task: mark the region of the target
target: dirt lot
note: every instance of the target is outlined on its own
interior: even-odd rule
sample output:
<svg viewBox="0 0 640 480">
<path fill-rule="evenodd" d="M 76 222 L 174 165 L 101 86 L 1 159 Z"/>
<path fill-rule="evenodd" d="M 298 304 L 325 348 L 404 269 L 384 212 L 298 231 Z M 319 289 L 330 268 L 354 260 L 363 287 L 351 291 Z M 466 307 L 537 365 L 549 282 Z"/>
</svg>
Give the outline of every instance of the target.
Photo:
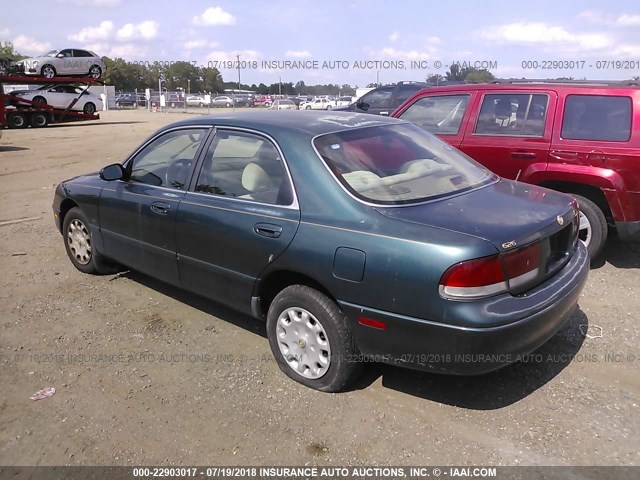
<svg viewBox="0 0 640 480">
<path fill-rule="evenodd" d="M 223 465 L 381 464 L 606 465 L 639 465 L 640 436 L 640 247 L 610 241 L 601 262 L 594 267 L 572 322 L 537 352 L 541 357 L 479 378 L 438 376 L 372 364 L 362 381 L 349 393 L 321 394 L 290 381 L 273 362 L 262 324 L 212 303 L 132 272 L 119 276 L 88 276 L 76 271 L 66 257 L 61 237 L 54 226 L 50 205 L 57 182 L 123 159 L 144 137 L 162 125 L 187 115 L 125 111 L 103 113 L 101 121 L 23 130 L 5 130 L 0 141 L 0 257 L 2 264 L 0 276 L 0 465 L 122 464 Z M 54 397 L 31 402 L 30 395 L 48 385 L 58 389 Z M 34 220 L 9 224 L 5 222 L 26 217 Z"/>
</svg>

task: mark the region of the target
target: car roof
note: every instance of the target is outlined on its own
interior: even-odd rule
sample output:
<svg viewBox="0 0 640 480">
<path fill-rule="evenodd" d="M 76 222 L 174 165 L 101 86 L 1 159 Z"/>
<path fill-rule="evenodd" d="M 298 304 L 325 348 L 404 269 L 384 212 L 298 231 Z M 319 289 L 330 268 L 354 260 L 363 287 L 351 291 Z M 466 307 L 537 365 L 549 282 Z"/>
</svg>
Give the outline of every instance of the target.
<svg viewBox="0 0 640 480">
<path fill-rule="evenodd" d="M 231 126 L 258 130 L 276 136 L 284 130 L 295 131 L 313 136 L 355 128 L 402 123 L 407 121 L 381 116 L 349 112 L 329 111 L 268 111 L 243 111 L 223 113 L 219 115 L 205 116 L 187 119 L 174 123 L 165 128 L 172 128 L 183 126 L 201 125 L 206 126 Z"/>
</svg>

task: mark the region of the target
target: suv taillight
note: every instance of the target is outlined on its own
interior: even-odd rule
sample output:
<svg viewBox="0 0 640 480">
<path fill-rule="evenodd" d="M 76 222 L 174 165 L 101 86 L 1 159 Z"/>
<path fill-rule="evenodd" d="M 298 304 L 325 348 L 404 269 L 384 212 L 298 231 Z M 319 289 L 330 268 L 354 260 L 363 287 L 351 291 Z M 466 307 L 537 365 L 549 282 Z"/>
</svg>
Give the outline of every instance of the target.
<svg viewBox="0 0 640 480">
<path fill-rule="evenodd" d="M 508 253 L 498 254 L 493 256 L 464 261 L 450 267 L 443 275 L 440 281 L 439 289 L 441 296 L 450 299 L 472 300 L 489 297 L 512 290 L 517 290 L 537 278 L 540 272 L 542 245 L 538 242 Z"/>
</svg>

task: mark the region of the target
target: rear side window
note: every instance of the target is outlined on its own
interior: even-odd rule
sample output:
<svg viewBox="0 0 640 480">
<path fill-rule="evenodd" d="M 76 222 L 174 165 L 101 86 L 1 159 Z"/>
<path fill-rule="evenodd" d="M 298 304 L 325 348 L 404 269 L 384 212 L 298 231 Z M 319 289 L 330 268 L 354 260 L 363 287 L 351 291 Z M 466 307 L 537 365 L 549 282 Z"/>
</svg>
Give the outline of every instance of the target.
<svg viewBox="0 0 640 480">
<path fill-rule="evenodd" d="M 483 99 L 475 130 L 475 134 L 509 136 L 526 136 L 539 137 L 543 136 L 548 102 L 548 96 L 543 94 L 486 94 Z"/>
<path fill-rule="evenodd" d="M 577 95 L 569 95 L 566 100 L 561 135 L 564 139 L 611 141 L 623 142 L 629 140 L 631 132 L 631 119 L 632 103 L 631 98 L 619 96 Z"/>
<path fill-rule="evenodd" d="M 452 95 L 423 97 L 414 103 L 400 115 L 400 118 L 410 121 L 425 130 L 432 133 L 439 134 L 457 134 L 459 130 L 470 97 L 467 93 L 460 95 Z"/>
</svg>

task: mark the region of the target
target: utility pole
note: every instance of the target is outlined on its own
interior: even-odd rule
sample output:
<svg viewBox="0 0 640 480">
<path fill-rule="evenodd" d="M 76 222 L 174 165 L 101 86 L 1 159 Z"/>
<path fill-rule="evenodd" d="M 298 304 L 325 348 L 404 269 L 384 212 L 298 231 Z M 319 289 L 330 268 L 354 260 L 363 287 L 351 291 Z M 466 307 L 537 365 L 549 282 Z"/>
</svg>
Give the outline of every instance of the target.
<svg viewBox="0 0 640 480">
<path fill-rule="evenodd" d="M 242 89 L 241 88 L 240 70 L 240 56 L 238 53 L 237 57 L 238 75 L 238 90 Z"/>
<path fill-rule="evenodd" d="M 282 83 L 281 80 L 281 76 L 279 76 L 279 95 L 283 94 L 281 92 Z"/>
</svg>

